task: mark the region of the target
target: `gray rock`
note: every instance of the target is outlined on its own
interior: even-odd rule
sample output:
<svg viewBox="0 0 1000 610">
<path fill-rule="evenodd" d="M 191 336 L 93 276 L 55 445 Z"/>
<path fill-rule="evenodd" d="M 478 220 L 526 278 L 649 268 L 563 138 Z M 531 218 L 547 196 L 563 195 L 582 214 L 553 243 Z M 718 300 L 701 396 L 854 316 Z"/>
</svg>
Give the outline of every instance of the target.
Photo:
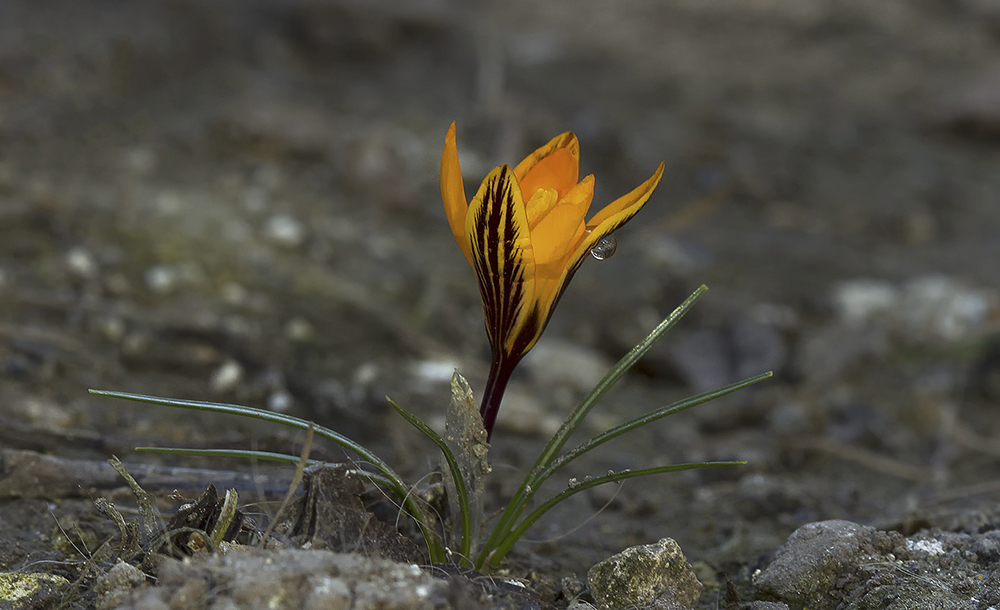
<svg viewBox="0 0 1000 610">
<path fill-rule="evenodd" d="M 806 524 L 794 532 L 769 566 L 755 576 L 754 583 L 760 596 L 777 598 L 793 607 L 808 607 L 817 610 L 834 610 L 840 601 L 832 595 L 842 574 L 870 557 L 880 555 L 871 541 L 877 532 L 873 528 L 842 520 L 833 520 Z"/>
<path fill-rule="evenodd" d="M 592 567 L 588 572 L 587 579 L 590 590 L 599 608 L 606 610 L 629 608 L 652 610 L 678 610 L 692 607 L 700 595 L 702 586 L 676 542 L 667 537 L 654 544 L 631 547 Z"/>
<path fill-rule="evenodd" d="M 833 520 L 806 524 L 794 532 L 769 566 L 753 578 L 759 594 L 776 597 L 798 607 L 806 606 L 820 610 L 833 610 L 838 604 L 838 600 L 831 596 L 836 581 L 844 570 L 859 563 L 864 556 L 876 555 L 875 549 L 870 541 L 875 529 L 844 520 Z"/>
<path fill-rule="evenodd" d="M 119 608 L 139 610 L 173 607 L 198 608 L 223 608 L 235 610 L 269 608 L 276 610 L 294 610 L 318 608 L 364 610 L 442 610 L 458 606 L 452 603 L 453 592 L 447 580 L 434 578 L 417 566 L 326 551 L 292 551 L 270 552 L 253 551 L 209 556 L 185 562 L 165 561 L 161 566 L 157 586 L 141 588 L 126 598 Z M 470 600 L 466 600 L 463 607 L 477 606 Z"/>
<path fill-rule="evenodd" d="M 131 592 L 145 584 L 146 576 L 138 567 L 119 561 L 96 580 L 95 591 L 98 595 L 96 606 L 97 610 L 108 610 L 119 607 Z"/>
<path fill-rule="evenodd" d="M 925 530 L 905 539 L 899 532 L 879 530 L 845 521 L 828 521 L 805 525 L 794 532 L 769 566 L 754 578 L 758 597 L 782 602 L 794 610 L 805 608 L 812 610 L 967 610 L 984 607 L 1000 607 L 1000 592 L 996 585 L 1000 577 L 991 560 L 993 531 L 985 535 Z M 740 610 L 749 610 L 749 606 L 740 605 Z"/>
</svg>

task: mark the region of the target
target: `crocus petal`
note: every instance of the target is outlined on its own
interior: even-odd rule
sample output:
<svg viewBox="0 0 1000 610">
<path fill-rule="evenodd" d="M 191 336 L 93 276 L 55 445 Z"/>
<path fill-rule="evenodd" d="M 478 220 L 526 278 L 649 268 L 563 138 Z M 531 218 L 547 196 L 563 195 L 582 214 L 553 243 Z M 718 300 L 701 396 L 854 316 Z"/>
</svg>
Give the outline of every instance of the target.
<svg viewBox="0 0 1000 610">
<path fill-rule="evenodd" d="M 495 353 L 500 350 L 509 355 L 520 356 L 527 350 L 526 344 L 533 344 L 540 332 L 534 293 L 535 264 L 534 255 L 522 193 L 512 171 L 509 166 L 500 166 L 489 173 L 470 205 L 466 219 L 465 234 L 471 247 L 472 261 L 479 283 L 489 341 Z"/>
<path fill-rule="evenodd" d="M 559 193 L 554 189 L 537 189 L 530 198 L 526 201 L 526 213 L 530 229 L 534 229 L 541 220 L 543 218 L 556 207 L 559 202 Z"/>
<path fill-rule="evenodd" d="M 578 140 L 572 132 L 567 132 L 554 138 L 527 157 L 514 169 L 514 173 L 526 198 L 530 199 L 538 188 L 555 188 L 561 197 L 578 183 L 579 175 L 579 160 L 580 152 Z"/>
<path fill-rule="evenodd" d="M 457 149 L 456 138 L 456 123 L 453 121 L 446 136 L 445 145 L 441 160 L 440 183 L 442 198 L 449 223 L 455 238 L 464 255 L 472 263 L 470 247 L 465 237 L 466 214 L 469 208 L 466 198 Z"/>
<path fill-rule="evenodd" d="M 587 222 L 587 229 L 591 231 L 592 242 L 596 243 L 600 238 L 612 232 L 626 222 L 637 213 L 649 198 L 661 179 L 665 166 L 662 161 L 652 177 L 627 194 L 604 207 Z"/>
<path fill-rule="evenodd" d="M 585 227 L 585 218 L 592 199 L 594 181 L 593 176 L 588 176 L 557 203 L 558 204 L 531 226 L 531 234 L 535 257 L 537 275 L 547 277 L 557 277 L 567 257 L 575 251 L 577 243 L 583 238 Z"/>
<path fill-rule="evenodd" d="M 662 162 L 652 177 L 634 190 L 605 207 L 591 221 L 587 223 L 582 236 L 560 265 L 561 271 L 557 278 L 551 278 L 548 272 L 549 268 L 537 268 L 536 273 L 535 297 L 539 304 L 539 315 L 544 321 L 542 329 L 572 278 L 596 243 L 603 237 L 611 233 L 632 218 L 644 205 L 661 179 L 664 167 Z"/>
</svg>

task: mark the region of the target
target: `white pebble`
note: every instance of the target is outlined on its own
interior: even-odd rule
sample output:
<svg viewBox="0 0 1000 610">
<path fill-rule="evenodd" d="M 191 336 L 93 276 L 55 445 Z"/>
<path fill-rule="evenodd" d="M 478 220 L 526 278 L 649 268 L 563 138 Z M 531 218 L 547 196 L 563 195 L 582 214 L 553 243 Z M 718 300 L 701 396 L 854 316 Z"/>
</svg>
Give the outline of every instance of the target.
<svg viewBox="0 0 1000 610">
<path fill-rule="evenodd" d="M 858 326 L 877 316 L 885 314 L 897 307 L 899 299 L 899 291 L 891 284 L 885 281 L 869 279 L 856 279 L 841 283 L 834 289 L 833 302 L 840 319 L 847 324 L 853 326 Z"/>
<path fill-rule="evenodd" d="M 229 360 L 221 365 L 212 375 L 209 382 L 210 391 L 217 393 L 223 393 L 233 389 L 242 381 L 244 374 L 244 369 L 239 363 L 233 360 Z"/>
<path fill-rule="evenodd" d="M 268 219 L 264 228 L 264 235 L 268 240 L 277 245 L 290 248 L 294 248 L 299 246 L 305 241 L 306 233 L 304 225 L 292 216 L 285 214 L 277 214 Z"/>
<path fill-rule="evenodd" d="M 66 255 L 66 263 L 69 270 L 75 275 L 82 278 L 91 278 L 95 276 L 98 268 L 96 261 L 90 252 L 85 248 L 80 245 L 69 250 Z"/>
<path fill-rule="evenodd" d="M 426 360 L 411 364 L 411 370 L 416 377 L 424 381 L 444 383 L 450 383 L 453 374 L 457 367 L 457 363 L 450 361 L 439 361 Z"/>
<path fill-rule="evenodd" d="M 178 282 L 179 276 L 176 267 L 169 265 L 155 265 L 148 268 L 144 274 L 144 280 L 148 289 L 155 293 L 160 295 L 167 294 L 175 288 Z"/>
<path fill-rule="evenodd" d="M 288 412 L 292 409 L 294 402 L 292 395 L 286 390 L 282 389 L 274 392 L 270 394 L 267 400 L 267 408 L 272 411 L 282 413 Z"/>
</svg>

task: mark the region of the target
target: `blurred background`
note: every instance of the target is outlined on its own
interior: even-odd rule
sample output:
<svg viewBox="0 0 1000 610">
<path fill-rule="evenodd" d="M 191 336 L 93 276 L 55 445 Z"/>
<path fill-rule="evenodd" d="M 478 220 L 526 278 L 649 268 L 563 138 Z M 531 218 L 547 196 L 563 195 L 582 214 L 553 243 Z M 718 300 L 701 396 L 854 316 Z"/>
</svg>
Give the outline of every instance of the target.
<svg viewBox="0 0 1000 610">
<path fill-rule="evenodd" d="M 671 475 L 579 495 L 532 530 L 516 556 L 537 570 L 578 572 L 626 546 L 673 536 L 692 560 L 747 570 L 802 523 L 838 517 L 903 530 L 928 523 L 953 528 L 991 517 L 998 501 L 1000 362 L 1000 5 L 991 0 L 562 0 L 505 2 L 302 0 L 3 1 L 0 5 L 0 410 L 2 446 L 99 459 L 114 451 L 135 463 L 134 444 L 298 449 L 301 436 L 260 425 L 90 397 L 92 387 L 253 405 L 307 417 L 368 444 L 416 481 L 437 463 L 432 448 L 386 406 L 387 394 L 440 428 L 455 367 L 481 392 L 489 357 L 475 277 L 451 236 L 440 200 L 437 172 L 446 129 L 455 120 L 467 194 L 495 164 L 514 163 L 558 133 L 572 129 L 582 142 L 582 174 L 596 174 L 595 210 L 633 188 L 666 161 L 664 180 L 639 216 L 618 233 L 615 257 L 586 262 L 564 295 L 546 334 L 515 376 L 494 436 L 491 502 L 506 498 L 564 416 L 613 363 L 703 282 L 712 290 L 591 415 L 580 439 L 676 399 L 767 370 L 776 377 L 748 391 L 664 420 L 587 455 L 565 477 L 695 460 L 748 459 L 746 467 Z M 343 459 L 336 447 L 323 446 L 314 455 Z"/>
</svg>

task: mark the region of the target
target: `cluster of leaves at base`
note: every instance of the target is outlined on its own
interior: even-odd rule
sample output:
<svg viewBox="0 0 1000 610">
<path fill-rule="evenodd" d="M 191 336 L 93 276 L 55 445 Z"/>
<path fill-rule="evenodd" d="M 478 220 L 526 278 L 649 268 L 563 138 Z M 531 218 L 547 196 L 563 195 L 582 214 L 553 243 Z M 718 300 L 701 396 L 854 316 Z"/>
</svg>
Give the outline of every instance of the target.
<svg viewBox="0 0 1000 610">
<path fill-rule="evenodd" d="M 595 486 L 649 475 L 699 468 L 739 465 L 739 461 L 697 462 L 614 472 L 573 482 L 560 492 L 542 502 L 524 516 L 523 511 L 546 480 L 572 461 L 593 449 L 630 431 L 681 411 L 739 390 L 771 376 L 770 372 L 663 406 L 597 435 L 565 452 L 563 448 L 589 412 L 614 384 L 688 311 L 708 288 L 702 286 L 617 363 L 572 412 L 546 446 L 482 544 L 483 502 L 482 481 L 489 471 L 486 437 L 471 390 L 463 378 L 456 372 L 452 382 L 452 400 L 448 416 L 447 440 L 408 411 L 390 400 L 396 411 L 437 445 L 442 454 L 450 516 L 444 518 L 416 494 L 387 463 L 365 447 L 332 430 L 292 416 L 244 406 L 164 398 L 128 393 L 91 390 L 96 394 L 159 405 L 239 415 L 310 431 L 354 452 L 367 467 L 350 470 L 352 475 L 377 485 L 399 500 L 401 509 L 412 518 L 420 530 L 431 563 L 453 563 L 478 569 L 497 565 L 527 529 L 555 505 L 575 494 Z M 137 450 L 172 454 L 237 457 L 297 463 L 314 463 L 301 456 L 255 451 L 147 448 Z"/>
</svg>

